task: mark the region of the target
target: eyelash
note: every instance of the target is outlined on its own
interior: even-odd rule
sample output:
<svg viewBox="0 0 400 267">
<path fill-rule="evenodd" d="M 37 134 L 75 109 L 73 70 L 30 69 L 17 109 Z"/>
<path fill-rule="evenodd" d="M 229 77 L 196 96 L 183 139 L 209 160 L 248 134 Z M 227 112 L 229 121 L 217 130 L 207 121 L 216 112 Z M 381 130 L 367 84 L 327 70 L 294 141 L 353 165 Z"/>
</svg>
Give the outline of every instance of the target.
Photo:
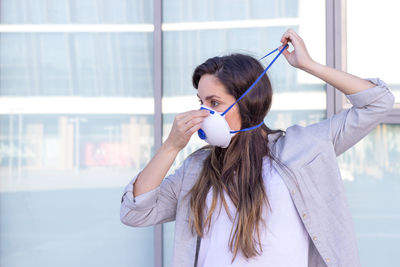
<svg viewBox="0 0 400 267">
<path fill-rule="evenodd" d="M 220 104 L 219 103 L 219 102 L 214 100 L 211 100 L 212 107 L 214 107 Z M 203 101 L 199 99 L 198 102 L 199 100 L 201 106 L 203 103 Z"/>
<path fill-rule="evenodd" d="M 216 101 L 212 100 L 211 103 L 213 107 L 217 106 L 220 104 Z M 217 105 L 212 104 L 214 103 Z"/>
</svg>

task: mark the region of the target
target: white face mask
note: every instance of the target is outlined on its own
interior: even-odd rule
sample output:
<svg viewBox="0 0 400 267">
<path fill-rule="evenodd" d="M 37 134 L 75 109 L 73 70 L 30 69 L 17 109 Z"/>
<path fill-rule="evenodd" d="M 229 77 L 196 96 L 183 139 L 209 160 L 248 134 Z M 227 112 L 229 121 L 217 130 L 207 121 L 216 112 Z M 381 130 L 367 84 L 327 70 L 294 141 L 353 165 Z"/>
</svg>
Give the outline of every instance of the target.
<svg viewBox="0 0 400 267">
<path fill-rule="evenodd" d="M 226 120 L 224 115 L 220 115 L 222 114 L 203 105 L 202 104 L 200 109 L 210 110 L 210 115 L 204 120 L 202 124 L 201 129 L 198 130 L 198 134 L 201 139 L 205 140 L 208 144 L 225 148 L 228 146 L 231 140 L 231 130 Z"/>
<path fill-rule="evenodd" d="M 249 92 L 262 77 L 279 56 L 288 46 L 287 44 L 277 55 L 263 72 L 251 86 L 230 106 L 223 112 L 218 112 L 206 106 L 202 105 L 200 109 L 210 110 L 210 115 L 203 120 L 201 127 L 198 131 L 198 136 L 209 144 L 215 146 L 225 148 L 229 146 L 232 136 L 241 131 L 246 131 L 251 130 L 257 128 L 263 124 L 263 121 L 257 125 L 252 127 L 247 128 L 236 131 L 232 131 L 229 126 L 225 118 L 225 114 L 239 101 Z M 280 49 L 277 48 L 262 58 L 260 60 Z"/>
</svg>

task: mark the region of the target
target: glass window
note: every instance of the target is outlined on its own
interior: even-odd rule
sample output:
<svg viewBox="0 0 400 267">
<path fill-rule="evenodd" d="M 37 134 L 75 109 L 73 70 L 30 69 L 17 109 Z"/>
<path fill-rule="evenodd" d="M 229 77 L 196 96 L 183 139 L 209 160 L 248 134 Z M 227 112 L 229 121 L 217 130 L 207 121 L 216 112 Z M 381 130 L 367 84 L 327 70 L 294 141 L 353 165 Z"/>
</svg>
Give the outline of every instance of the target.
<svg viewBox="0 0 400 267">
<path fill-rule="evenodd" d="M 389 47 L 392 45 L 400 42 L 400 37 L 396 34 L 388 39 L 385 37 L 393 35 L 392 28 L 390 25 L 398 25 L 397 11 L 400 7 L 400 3 L 396 1 L 385 0 L 379 2 L 355 0 L 347 2 L 347 70 L 350 72 L 365 78 L 371 78 L 378 77 L 386 82 L 395 95 L 395 110 L 397 117 L 393 118 L 394 122 L 400 123 L 400 78 L 395 64 L 400 61 L 400 57 L 399 53 L 394 53 Z M 362 12 L 359 12 L 362 5 Z"/>
<path fill-rule="evenodd" d="M 71 23 L 76 24 L 134 24 L 153 23 L 153 1 L 135 0 L 87 0 L 83 1 L 73 0 L 21 0 L 17 1 L 9 0 L 3 0 L 1 4 L 0 19 L 0 24 L 67 24 Z"/>
<path fill-rule="evenodd" d="M 19 24 L 21 30 L 0 32 L 0 217 L 0 266 L 152 266 L 154 262 L 154 227 L 137 228 L 127 227 L 120 222 L 119 213 L 122 190 L 139 170 L 150 160 L 154 148 L 153 111 L 153 31 L 119 32 L 118 25 L 109 32 L 90 32 L 90 24 L 87 32 L 74 32 L 73 26 L 67 30 L 57 25 L 54 32 L 41 31 L 43 24 L 100 23 L 152 23 L 152 1 L 137 0 L 133 1 L 1 1 L 1 24 Z"/>
<path fill-rule="evenodd" d="M 297 0 L 269 1 L 257 0 L 250 1 L 234 0 L 228 0 L 212 1 L 214 0 L 199 1 L 171 0 L 167 0 L 163 6 L 163 19 L 165 23 L 176 22 L 187 22 L 237 20 L 268 19 L 272 18 L 293 17 L 298 17 L 299 6 L 299 1 Z"/>
<path fill-rule="evenodd" d="M 163 139 L 167 138 L 176 114 L 186 111 L 199 108 L 196 92 L 191 83 L 191 76 L 195 67 L 211 57 L 237 52 L 248 53 L 259 59 L 268 52 L 280 46 L 280 39 L 283 33 L 290 27 L 298 31 L 305 41 L 311 55 L 316 61 L 325 64 L 325 1 L 314 2 L 298 0 L 276 1 L 164 1 L 163 10 L 163 113 Z M 275 92 L 272 109 L 265 119 L 266 124 L 271 128 L 284 130 L 289 126 L 296 124 L 306 125 L 324 119 L 326 112 L 326 101 L 325 84 L 320 80 L 306 73 L 291 67 L 282 56 L 274 64 L 268 72 Z M 164 266 L 171 266 L 174 222 L 164 224 Z M 194 134 L 190 142 L 178 156 L 172 169 L 176 167 L 192 152 L 206 144 Z M 272 59 L 267 59 L 262 62 L 266 66 Z"/>
<path fill-rule="evenodd" d="M 134 32 L 132 33 L 2 33 L 0 44 L 2 48 L 0 55 L 2 59 L 0 63 L 1 78 L 1 96 L 74 96 L 97 97 L 115 96 L 122 97 L 152 97 L 152 69 L 152 32 Z"/>
<path fill-rule="evenodd" d="M 398 252 L 400 248 L 399 239 L 400 210 L 397 199 L 399 195 L 400 184 L 399 180 L 400 160 L 400 125 L 386 125 L 384 124 L 379 126 L 366 137 L 353 147 L 338 158 L 342 176 L 348 196 L 352 216 L 355 226 L 362 266 L 370 267 L 375 266 L 392 266 L 397 259 Z"/>
<path fill-rule="evenodd" d="M 400 186 L 399 176 L 400 164 L 400 126 L 382 124 L 356 145 L 339 157 L 340 166 L 347 191 L 358 240 L 362 266 L 390 266 L 397 262 L 397 254 L 400 248 L 399 238 L 400 210 L 397 198 Z M 397 64 L 400 60 L 399 54 L 393 51 L 393 44 L 399 43 L 399 36 L 393 33 L 393 25 L 398 25 L 398 12 L 400 5 L 397 1 L 384 0 L 379 2 L 371 1 L 352 0 L 347 2 L 347 71 L 364 78 L 372 78 L 377 77 L 386 82 L 395 95 L 396 108 L 400 108 L 400 81 Z"/>
</svg>

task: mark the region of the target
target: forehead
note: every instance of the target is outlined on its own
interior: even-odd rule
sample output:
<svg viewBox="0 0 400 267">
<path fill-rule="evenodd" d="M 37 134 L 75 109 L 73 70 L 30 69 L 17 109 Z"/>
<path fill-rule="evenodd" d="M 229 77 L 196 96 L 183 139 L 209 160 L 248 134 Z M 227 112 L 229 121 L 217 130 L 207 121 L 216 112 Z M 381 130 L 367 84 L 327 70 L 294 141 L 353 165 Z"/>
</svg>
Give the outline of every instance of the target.
<svg viewBox="0 0 400 267">
<path fill-rule="evenodd" d="M 223 85 L 218 79 L 218 78 L 213 75 L 209 74 L 204 74 L 201 78 L 198 85 L 198 95 L 201 97 L 205 97 L 212 94 L 220 96 L 228 95 L 227 91 Z"/>
</svg>

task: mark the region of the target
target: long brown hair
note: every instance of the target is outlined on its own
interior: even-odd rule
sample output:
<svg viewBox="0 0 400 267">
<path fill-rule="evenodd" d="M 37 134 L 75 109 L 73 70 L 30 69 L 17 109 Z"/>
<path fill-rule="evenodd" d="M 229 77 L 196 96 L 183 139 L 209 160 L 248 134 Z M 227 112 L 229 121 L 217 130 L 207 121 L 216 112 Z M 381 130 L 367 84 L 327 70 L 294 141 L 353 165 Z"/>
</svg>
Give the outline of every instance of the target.
<svg viewBox="0 0 400 267">
<path fill-rule="evenodd" d="M 261 223 L 265 226 L 265 222 L 262 217 L 264 208 L 268 208 L 269 204 L 262 175 L 263 157 L 274 159 L 268 148 L 268 134 L 277 132 L 281 130 L 272 131 L 264 123 L 260 128 L 238 133 L 233 137 L 229 146 L 224 148 L 209 146 L 204 149 L 210 149 L 210 153 L 205 160 L 203 168 L 197 181 L 189 193 L 191 197 L 190 202 L 190 215 L 189 220 L 192 232 L 196 231 L 199 236 L 203 237 L 205 228 L 210 229 L 211 218 L 216 207 L 218 197 L 220 198 L 232 223 L 232 227 L 229 242 L 229 247 L 233 254 L 232 263 L 237 255 L 239 248 L 247 259 L 261 254 L 262 250 L 260 237 Z M 257 60 L 250 56 L 241 54 L 233 54 L 228 56 L 214 57 L 209 59 L 195 69 L 192 78 L 193 86 L 197 89 L 201 77 L 205 74 L 215 75 L 229 93 L 237 99 L 245 92 L 263 71 L 263 67 Z M 273 94 L 269 77 L 265 74 L 252 90 L 242 99 L 237 103 L 241 119 L 242 128 L 250 127 L 258 124 L 263 121 L 270 108 Z M 225 191 L 236 207 L 236 214 L 230 214 L 224 196 Z M 213 188 L 212 203 L 208 210 L 207 214 L 203 214 L 206 207 L 206 198 L 210 188 Z"/>
</svg>

